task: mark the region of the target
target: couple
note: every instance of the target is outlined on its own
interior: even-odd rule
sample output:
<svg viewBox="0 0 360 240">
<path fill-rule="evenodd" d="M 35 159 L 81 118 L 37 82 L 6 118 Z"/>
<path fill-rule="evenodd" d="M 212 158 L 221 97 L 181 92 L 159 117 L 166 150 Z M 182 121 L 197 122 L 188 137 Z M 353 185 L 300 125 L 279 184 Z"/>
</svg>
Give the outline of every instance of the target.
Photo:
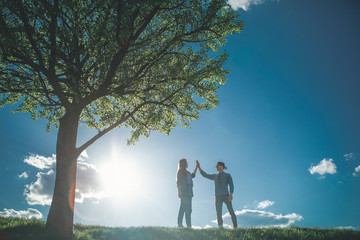
<svg viewBox="0 0 360 240">
<path fill-rule="evenodd" d="M 222 207 L 223 203 L 225 203 L 230 214 L 234 228 L 238 227 L 237 226 L 237 220 L 231 202 L 234 189 L 232 178 L 230 174 L 223 172 L 227 169 L 223 162 L 218 162 L 216 166 L 216 170 L 218 171 L 218 174 L 208 174 L 201 169 L 200 164 L 196 159 L 196 168 L 192 174 L 186 170 L 188 166 L 187 160 L 183 158 L 179 162 L 178 170 L 176 180 L 177 180 L 178 194 L 181 201 L 180 207 L 178 215 L 178 227 L 183 227 L 182 223 L 184 214 L 185 214 L 186 226 L 190 229 L 191 225 L 192 199 L 193 195 L 193 183 L 192 178 L 194 178 L 198 169 L 203 177 L 207 178 L 214 181 L 215 187 L 215 202 L 217 218 L 217 222 L 220 229 L 223 227 L 222 211 Z M 230 189 L 230 193 L 229 194 L 228 185 Z"/>
</svg>

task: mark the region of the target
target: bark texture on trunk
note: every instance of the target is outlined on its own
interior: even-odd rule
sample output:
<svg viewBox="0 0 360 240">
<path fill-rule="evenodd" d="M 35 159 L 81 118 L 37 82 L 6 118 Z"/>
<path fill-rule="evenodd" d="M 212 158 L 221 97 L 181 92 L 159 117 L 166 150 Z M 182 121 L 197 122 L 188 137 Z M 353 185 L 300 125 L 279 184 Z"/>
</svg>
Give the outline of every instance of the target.
<svg viewBox="0 0 360 240">
<path fill-rule="evenodd" d="M 77 159 L 80 154 L 76 148 L 76 144 L 78 125 L 80 113 L 67 112 L 60 121 L 60 123 L 57 141 L 56 160 L 56 176 L 54 192 L 52 201 L 46 225 L 47 230 L 60 235 L 66 239 L 71 239 L 73 232 L 73 222 L 76 184 L 76 179 Z"/>
</svg>

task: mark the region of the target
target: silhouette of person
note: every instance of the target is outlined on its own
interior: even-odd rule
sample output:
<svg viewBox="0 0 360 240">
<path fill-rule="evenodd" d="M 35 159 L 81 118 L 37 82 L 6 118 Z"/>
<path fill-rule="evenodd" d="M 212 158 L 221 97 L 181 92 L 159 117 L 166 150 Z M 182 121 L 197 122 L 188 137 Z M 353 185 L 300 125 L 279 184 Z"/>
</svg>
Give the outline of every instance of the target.
<svg viewBox="0 0 360 240">
<path fill-rule="evenodd" d="M 231 175 L 229 173 L 225 173 L 224 170 L 226 170 L 225 164 L 222 162 L 218 162 L 216 166 L 218 174 L 208 174 L 202 170 L 198 161 L 196 161 L 197 168 L 199 168 L 201 175 L 204 177 L 214 181 L 215 187 L 215 202 L 217 218 L 218 225 L 221 229 L 223 227 L 222 210 L 222 206 L 224 202 L 230 214 L 232 219 L 233 227 L 236 228 L 237 226 L 237 220 L 232 205 L 232 196 L 234 189 L 234 187 Z M 230 194 L 229 191 L 229 187 L 230 189 Z"/>
<path fill-rule="evenodd" d="M 198 167 L 195 168 L 193 173 L 192 174 L 188 171 L 186 170 L 188 166 L 187 160 L 184 158 L 179 160 L 178 169 L 176 177 L 177 186 L 178 190 L 178 195 L 180 199 L 181 200 L 180 205 L 177 222 L 178 222 L 178 227 L 183 227 L 182 223 L 184 214 L 185 214 L 185 218 L 187 227 L 191 229 L 191 217 L 192 207 L 193 187 L 193 183 L 192 178 L 194 178 L 196 174 L 197 168 Z"/>
</svg>

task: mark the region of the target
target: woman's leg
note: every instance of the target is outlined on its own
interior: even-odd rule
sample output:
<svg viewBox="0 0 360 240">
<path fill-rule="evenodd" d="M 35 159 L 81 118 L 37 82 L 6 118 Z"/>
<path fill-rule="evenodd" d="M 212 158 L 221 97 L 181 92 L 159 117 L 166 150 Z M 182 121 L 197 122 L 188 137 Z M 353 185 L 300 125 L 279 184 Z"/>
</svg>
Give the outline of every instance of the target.
<svg viewBox="0 0 360 240">
<path fill-rule="evenodd" d="M 180 209 L 179 207 L 178 217 L 177 224 L 178 222 L 178 227 L 182 227 L 183 215 L 184 217 L 185 209 L 184 202 L 183 198 L 181 198 Z"/>
<path fill-rule="evenodd" d="M 186 197 L 185 210 L 185 216 L 186 224 L 188 228 L 191 228 L 191 221 L 192 205 L 192 197 L 188 197 L 187 199 Z"/>
</svg>

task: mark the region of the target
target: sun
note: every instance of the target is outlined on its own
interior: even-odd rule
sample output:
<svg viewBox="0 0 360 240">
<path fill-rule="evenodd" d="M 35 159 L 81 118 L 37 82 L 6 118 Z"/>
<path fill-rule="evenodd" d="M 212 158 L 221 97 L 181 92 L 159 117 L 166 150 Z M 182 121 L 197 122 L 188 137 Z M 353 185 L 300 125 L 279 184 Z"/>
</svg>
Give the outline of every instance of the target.
<svg viewBox="0 0 360 240">
<path fill-rule="evenodd" d="M 111 198 L 121 198 L 134 196 L 134 197 L 140 193 L 145 191 L 143 178 L 144 178 L 143 172 L 140 167 L 135 160 L 130 157 L 121 156 L 117 157 L 114 157 L 110 160 L 104 163 L 100 168 L 100 180 L 103 187 L 105 196 Z"/>
</svg>

